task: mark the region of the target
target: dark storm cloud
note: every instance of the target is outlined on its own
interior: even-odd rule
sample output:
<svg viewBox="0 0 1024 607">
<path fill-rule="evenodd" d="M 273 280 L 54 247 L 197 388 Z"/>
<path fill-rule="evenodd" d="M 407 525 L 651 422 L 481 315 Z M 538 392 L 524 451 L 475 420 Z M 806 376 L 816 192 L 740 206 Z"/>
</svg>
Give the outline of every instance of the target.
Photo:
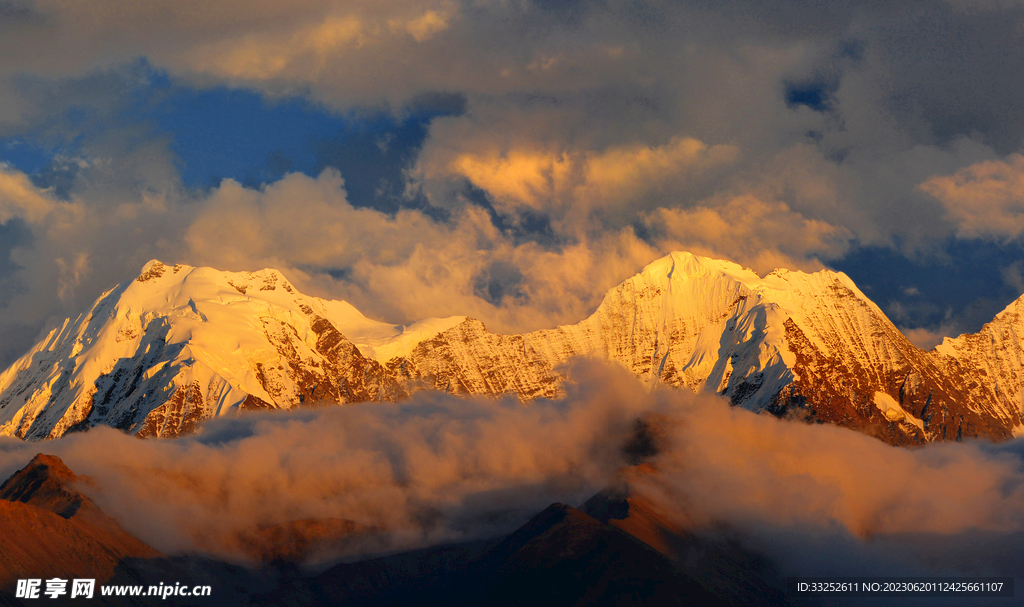
<svg viewBox="0 0 1024 607">
<path fill-rule="evenodd" d="M 916 7 L 902 18 L 874 23 L 870 27 L 869 61 L 886 66 L 888 102 L 892 111 L 912 136 L 920 142 L 947 143 L 959 137 L 978 137 L 1002 154 L 1019 150 L 1023 141 L 1022 118 L 1011 100 L 1024 92 L 1020 80 L 1011 77 L 1013 66 L 1024 60 L 1024 48 L 1021 44 L 1021 7 L 990 10 L 959 10 L 951 4 Z"/>
</svg>

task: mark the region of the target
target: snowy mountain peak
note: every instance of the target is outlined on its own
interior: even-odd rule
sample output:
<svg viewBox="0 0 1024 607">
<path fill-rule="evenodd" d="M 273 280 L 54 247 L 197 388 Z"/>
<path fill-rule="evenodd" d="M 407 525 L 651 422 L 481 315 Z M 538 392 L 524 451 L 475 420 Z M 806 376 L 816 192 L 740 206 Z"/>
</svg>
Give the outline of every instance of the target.
<svg viewBox="0 0 1024 607">
<path fill-rule="evenodd" d="M 731 261 L 714 259 L 695 255 L 688 252 L 674 252 L 649 264 L 640 272 L 640 276 L 662 277 L 678 281 L 684 281 L 698 276 L 721 275 L 730 276 L 739 280 L 758 280 L 757 274 Z"/>
<path fill-rule="evenodd" d="M 662 384 L 717 394 L 744 408 L 851 427 L 896 444 L 979 436 L 1006 438 L 1021 430 L 1024 368 L 1024 300 L 1011 305 L 977 335 L 959 337 L 926 354 L 912 345 L 846 275 L 825 270 L 813 273 L 777 269 L 763 277 L 734 263 L 678 252 L 655 261 L 607 293 L 597 310 L 580 323 L 518 335 L 488 333 L 482 322 L 460 316 L 420 321 L 406 326 L 369 319 L 350 304 L 302 295 L 279 271 L 234 272 L 149 261 L 137 277 L 103 294 L 85 314 L 66 321 L 0 375 L 0 434 L 39 439 L 104 423 L 143 436 L 172 436 L 193 431 L 202 419 L 254 408 L 291 408 L 310 404 L 394 400 L 420 389 L 432 388 L 458 394 L 516 394 L 523 399 L 556 396 L 561 389 L 560 364 L 575 356 L 597 356 L 618 362 L 651 385 Z"/>
<path fill-rule="evenodd" d="M 67 431 L 103 423 L 144 435 L 166 436 L 192 431 L 201 419 L 247 408 L 290 408 L 312 402 L 352 402 L 396 398 L 406 393 L 373 356 L 400 355 L 432 335 L 462 321 L 462 317 L 424 320 L 408 327 L 371 321 L 348 304 L 301 295 L 279 271 L 226 272 L 208 268 L 165 264 L 156 260 L 146 263 L 138 277 L 104 293 L 84 315 L 66 321 L 0 375 L 0 434 L 34 438 L 56 437 Z M 355 344 L 346 333 L 366 342 Z"/>
</svg>

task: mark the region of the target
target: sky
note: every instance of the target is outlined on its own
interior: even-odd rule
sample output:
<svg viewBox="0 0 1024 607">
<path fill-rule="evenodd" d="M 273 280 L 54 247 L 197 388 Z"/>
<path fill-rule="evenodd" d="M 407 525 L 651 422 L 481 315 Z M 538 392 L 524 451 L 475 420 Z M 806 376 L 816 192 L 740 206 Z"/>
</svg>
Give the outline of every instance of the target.
<svg viewBox="0 0 1024 607">
<path fill-rule="evenodd" d="M 607 290 L 673 249 L 730 259 L 764 273 L 776 268 L 845 271 L 919 346 L 980 327 L 1024 291 L 1024 79 L 1024 3 L 1018 0 L 768 1 L 292 0 L 130 1 L 0 0 L 0 363 L 10 363 L 52 325 L 85 310 L 103 291 L 136 275 L 149 259 L 236 271 L 277 267 L 305 293 L 349 301 L 373 318 L 402 324 L 430 316 L 470 315 L 498 332 L 518 332 L 577 322 L 594 310 Z"/>
</svg>

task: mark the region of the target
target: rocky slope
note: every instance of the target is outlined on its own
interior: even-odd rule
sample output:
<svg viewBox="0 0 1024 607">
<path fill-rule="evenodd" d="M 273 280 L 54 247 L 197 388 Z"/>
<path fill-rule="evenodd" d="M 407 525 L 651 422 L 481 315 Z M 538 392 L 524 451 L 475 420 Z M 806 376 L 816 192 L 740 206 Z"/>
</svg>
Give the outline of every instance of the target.
<svg viewBox="0 0 1024 607">
<path fill-rule="evenodd" d="M 158 552 L 126 532 L 112 519 L 108 517 L 87 497 L 77 490 L 77 485 L 89 482 L 85 478 L 76 476 L 56 457 L 39 454 L 29 464 L 6 480 L 0 489 L 0 590 L 13 590 L 16 580 L 24 578 L 48 579 L 56 576 L 90 578 L 103 581 L 111 577 L 122 560 L 129 557 L 152 558 L 160 556 Z"/>
<path fill-rule="evenodd" d="M 524 400 L 558 395 L 561 364 L 576 356 L 597 356 L 619 362 L 651 386 L 662 384 L 722 395 L 739 407 L 848 426 L 897 445 L 971 437 L 1008 438 L 1022 430 L 1020 377 L 1024 377 L 1024 301 L 1015 302 L 977 335 L 961 336 L 928 353 L 916 348 L 844 274 L 825 271 L 810 274 L 779 269 L 763 277 L 732 263 L 673 252 L 608 292 L 593 315 L 577 324 L 518 335 L 494 335 L 479 321 L 462 317 L 427 320 L 405 327 L 370 321 L 346 303 L 303 296 L 277 271 L 234 273 L 149 262 L 139 277 L 104 294 L 88 313 L 64 323 L 0 376 L 0 434 L 32 439 L 53 437 L 103 423 L 143 436 L 172 436 L 193 431 L 200 420 L 252 408 L 289 408 L 313 404 L 395 400 L 425 387 L 461 394 L 516 394 Z"/>
<path fill-rule="evenodd" d="M 57 456 L 38 454 L 23 468 L 17 471 L 0 486 L 0 605 L 29 605 L 33 604 L 76 605 L 81 603 L 117 607 L 152 605 L 154 600 L 171 605 L 246 605 L 251 595 L 269 592 L 279 584 L 281 578 L 290 579 L 295 576 L 292 570 L 272 568 L 248 569 L 195 555 L 167 557 L 132 535 L 101 510 L 81 489 L 88 488 L 94 496 L 97 488 L 88 477 L 75 475 Z M 331 522 L 297 521 L 282 528 L 288 531 L 267 533 L 267 529 L 254 530 L 254 537 L 259 536 L 262 549 L 277 555 L 295 554 L 297 536 L 308 536 L 309 543 L 328 543 L 339 541 L 339 531 Z M 52 599 L 40 592 L 38 599 L 17 599 L 16 594 L 18 579 L 95 579 L 93 599 L 63 597 Z M 156 586 L 169 580 L 196 585 L 209 585 L 213 589 L 210 597 L 166 597 L 160 600 L 145 594 L 150 586 Z M 140 596 L 105 595 L 100 588 L 108 584 L 143 588 Z"/>
</svg>

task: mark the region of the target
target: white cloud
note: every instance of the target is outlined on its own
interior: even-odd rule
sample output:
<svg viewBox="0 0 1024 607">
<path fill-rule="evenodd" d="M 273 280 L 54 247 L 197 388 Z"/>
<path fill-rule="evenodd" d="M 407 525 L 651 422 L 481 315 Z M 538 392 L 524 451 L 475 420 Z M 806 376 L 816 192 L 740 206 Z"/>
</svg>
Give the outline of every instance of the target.
<svg viewBox="0 0 1024 607">
<path fill-rule="evenodd" d="M 226 180 L 204 200 L 184 236 L 185 247 L 178 252 L 187 262 L 231 269 L 274 267 L 284 270 L 307 292 L 348 300 L 367 313 L 390 321 L 405 322 L 428 316 L 470 315 L 486 321 L 493 330 L 521 331 L 581 320 L 595 307 L 603 293 L 659 254 L 628 232 L 610 234 L 594 242 L 583 242 L 554 252 L 529 242 L 518 244 L 496 229 L 485 211 L 472 206 L 459 210 L 451 222 L 436 222 L 417 210 L 403 210 L 393 216 L 371 209 L 357 209 L 348 204 L 342 178 L 329 169 L 316 180 L 296 173 L 256 191 Z M 503 277 L 512 296 L 493 301 L 482 284 L 495 264 L 515 269 L 512 276 Z M 331 278 L 330 270 L 346 270 L 345 279 Z"/>
</svg>

